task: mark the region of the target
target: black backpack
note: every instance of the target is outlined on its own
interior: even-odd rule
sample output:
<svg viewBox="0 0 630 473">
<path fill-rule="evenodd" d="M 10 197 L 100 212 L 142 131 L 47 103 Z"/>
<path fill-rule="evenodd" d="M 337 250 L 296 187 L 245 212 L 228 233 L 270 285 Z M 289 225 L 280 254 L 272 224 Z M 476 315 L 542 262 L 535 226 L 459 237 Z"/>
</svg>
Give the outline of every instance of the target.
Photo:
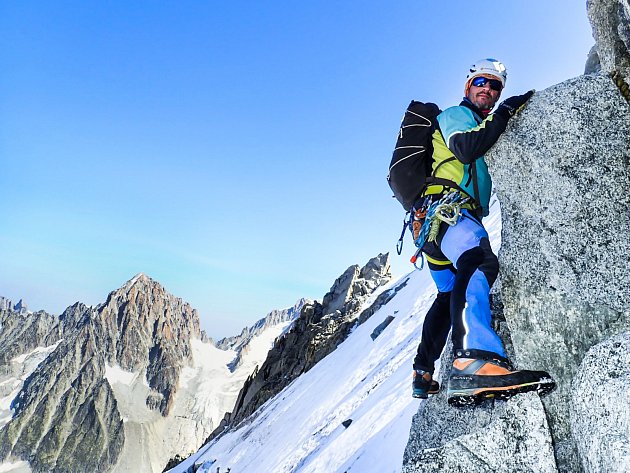
<svg viewBox="0 0 630 473">
<path fill-rule="evenodd" d="M 406 211 L 410 211 L 415 203 L 420 197 L 427 183 L 431 181 L 433 155 L 432 136 L 437 127 L 436 117 L 441 112 L 437 104 L 412 101 L 406 111 L 401 124 L 396 144 L 390 164 L 387 179 L 390 187 L 394 193 L 394 197 L 401 203 Z"/>
</svg>

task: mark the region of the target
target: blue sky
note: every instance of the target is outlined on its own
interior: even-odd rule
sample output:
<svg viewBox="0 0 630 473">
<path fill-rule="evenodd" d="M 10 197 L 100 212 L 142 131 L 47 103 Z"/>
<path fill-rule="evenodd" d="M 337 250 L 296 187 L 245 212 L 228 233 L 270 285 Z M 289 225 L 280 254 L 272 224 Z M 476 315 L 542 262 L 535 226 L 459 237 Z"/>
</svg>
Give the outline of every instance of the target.
<svg viewBox="0 0 630 473">
<path fill-rule="evenodd" d="M 0 11 L 0 294 L 15 301 L 23 297 L 31 309 L 59 313 L 76 300 L 95 305 L 137 273 L 144 272 L 199 310 L 203 328 L 214 338 L 234 334 L 275 308 L 291 306 L 299 297 L 321 298 L 339 274 L 352 264 L 362 264 L 380 252 L 391 252 L 396 275 L 409 272 L 410 240 L 402 257 L 394 255 L 404 211 L 391 196 L 385 178 L 400 118 L 410 99 L 436 102 L 443 108 L 460 102 L 467 65 L 479 58 L 494 56 L 508 65 L 508 82 L 503 97 L 546 87 L 580 74 L 593 41 L 584 1 L 437 2 L 417 1 L 235 1 L 125 2 L 46 1 L 1 2 Z"/>
</svg>

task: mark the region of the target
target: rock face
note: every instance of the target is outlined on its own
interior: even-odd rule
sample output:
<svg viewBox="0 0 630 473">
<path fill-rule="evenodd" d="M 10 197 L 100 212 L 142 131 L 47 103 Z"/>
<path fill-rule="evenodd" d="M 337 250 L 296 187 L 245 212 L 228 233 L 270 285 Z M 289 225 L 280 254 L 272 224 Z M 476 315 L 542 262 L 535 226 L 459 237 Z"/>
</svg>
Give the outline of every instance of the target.
<svg viewBox="0 0 630 473">
<path fill-rule="evenodd" d="M 602 70 L 607 73 L 616 70 L 622 73 L 625 78 L 630 78 L 630 3 L 626 0 L 588 0 L 587 5 L 589 18 L 593 29 L 593 35 L 596 41 L 597 51 Z"/>
<path fill-rule="evenodd" d="M 488 401 L 478 406 L 466 408 L 454 408 L 447 405 L 446 388 L 453 358 L 450 340 L 439 362 L 439 379 L 442 386 L 440 393 L 421 403 L 418 412 L 413 418 L 409 440 L 404 454 L 402 473 L 432 473 L 437 471 L 450 473 L 469 472 L 485 473 L 490 471 L 529 472 L 556 472 L 552 441 L 543 406 L 537 394 L 533 393 L 516 397 L 508 402 Z M 493 294 L 491 301 L 493 325 L 503 342 L 508 356 L 514 360 L 514 353 L 499 292 Z"/>
<path fill-rule="evenodd" d="M 56 347 L 27 379 L 12 403 L 14 416 L 0 431 L 0 460 L 10 457 L 27 460 L 34 472 L 65 472 L 108 471 L 117 461 L 125 441 L 125 432 L 115 396 L 105 374 L 107 366 L 117 366 L 126 371 L 145 373 L 148 390 L 145 405 L 165 417 L 171 408 L 182 369 L 191 362 L 191 337 L 201 338 L 197 313 L 187 304 L 167 293 L 158 283 L 141 274 L 110 295 L 105 303 L 94 309 L 76 303 L 57 318 L 43 312 L 27 315 L 20 312 L 4 311 L 0 313 L 3 327 L 0 348 L 0 364 L 9 372 L 11 360 L 36 348 L 57 343 Z"/>
<path fill-rule="evenodd" d="M 519 365 L 548 371 L 558 380 L 558 390 L 544 400 L 550 420 L 559 467 L 563 471 L 581 471 L 569 420 L 570 386 L 584 355 L 590 347 L 607 338 L 630 328 L 630 313 L 626 295 L 630 289 L 630 272 L 626 269 L 625 256 L 630 254 L 630 218 L 627 185 L 630 180 L 630 108 L 607 76 L 590 75 L 573 79 L 536 94 L 520 116 L 511 122 L 506 132 L 487 156 L 502 207 L 502 245 L 500 255 L 503 300 Z"/>
<path fill-rule="evenodd" d="M 0 296 L 0 311 L 4 311 L 11 310 L 13 306 L 12 302 L 10 299 Z"/>
<path fill-rule="evenodd" d="M 181 371 L 184 365 L 189 364 L 191 357 L 191 338 L 200 338 L 199 320 L 196 311 L 180 299 L 168 294 L 160 284 L 141 274 L 130 281 L 120 289 L 110 294 L 106 302 L 98 308 L 95 322 L 104 343 L 103 348 L 108 363 L 130 371 L 146 370 L 146 376 L 149 386 L 153 391 L 147 401 L 147 406 L 160 411 L 164 416 L 169 413 Z"/>
<path fill-rule="evenodd" d="M 512 398 L 506 403 L 505 412 L 480 429 L 469 434 L 460 436 L 438 448 L 424 450 L 414 462 L 404 467 L 402 473 L 414 472 L 485 473 L 492 471 L 543 473 L 553 473 L 557 472 L 553 455 L 553 450 L 544 411 L 539 398 L 534 392 Z"/>
<path fill-rule="evenodd" d="M 362 315 L 358 313 L 360 307 L 376 289 L 391 280 L 389 254 L 381 254 L 371 260 L 362 268 L 356 265 L 349 268 L 336 280 L 331 289 L 324 297 L 321 304 L 317 302 L 305 305 L 290 331 L 278 340 L 261 367 L 246 382 L 238 397 L 236 404 L 228 423 L 234 426 L 251 414 L 267 400 L 279 392 L 294 379 L 311 368 L 324 357 L 335 349 L 348 335 L 353 326 L 357 324 Z M 378 298 L 374 304 L 383 304 L 384 298 Z"/>
<path fill-rule="evenodd" d="M 628 409 L 630 402 L 630 332 L 626 332 L 598 344 L 589 350 L 583 360 L 578 373 L 573 382 L 571 401 L 571 427 L 585 471 L 593 473 L 608 472 L 630 472 L 630 413 Z"/>
<path fill-rule="evenodd" d="M 2 328 L 2 335 L 0 339 L 0 369 L 8 367 L 10 360 L 14 357 L 28 353 L 38 347 L 52 345 L 60 340 L 70 331 L 74 330 L 74 326 L 78 321 L 89 309 L 79 302 L 70 307 L 59 317 L 55 316 L 44 311 L 40 311 L 33 313 L 11 309 L 0 310 L 0 324 Z"/>
</svg>

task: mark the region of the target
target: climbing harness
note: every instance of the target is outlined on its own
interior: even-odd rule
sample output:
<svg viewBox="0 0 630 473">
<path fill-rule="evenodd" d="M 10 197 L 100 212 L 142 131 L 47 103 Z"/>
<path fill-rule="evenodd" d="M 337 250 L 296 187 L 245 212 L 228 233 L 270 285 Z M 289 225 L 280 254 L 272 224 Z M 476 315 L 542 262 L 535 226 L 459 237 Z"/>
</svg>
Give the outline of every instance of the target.
<svg viewBox="0 0 630 473">
<path fill-rule="evenodd" d="M 418 249 L 411 259 L 411 261 L 417 269 L 422 269 L 424 263 L 424 259 L 422 255 L 422 249 L 426 242 L 435 242 L 438 236 L 441 223 L 443 222 L 451 226 L 456 225 L 460 218 L 462 206 L 466 204 L 471 200 L 469 196 L 463 196 L 460 192 L 452 191 L 445 195 L 435 202 L 431 202 L 426 199 L 418 212 L 424 213 L 424 222 L 418 235 L 414 242 Z M 416 263 L 419 257 L 421 261 L 419 268 Z M 428 207 L 424 206 L 428 201 Z"/>
</svg>

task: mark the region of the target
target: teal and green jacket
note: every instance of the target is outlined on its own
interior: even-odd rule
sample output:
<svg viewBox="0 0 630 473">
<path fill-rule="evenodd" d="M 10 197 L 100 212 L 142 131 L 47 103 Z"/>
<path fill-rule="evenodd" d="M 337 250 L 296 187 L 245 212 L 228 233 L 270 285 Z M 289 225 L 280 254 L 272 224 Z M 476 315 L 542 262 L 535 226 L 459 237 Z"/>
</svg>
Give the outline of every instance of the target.
<svg viewBox="0 0 630 473">
<path fill-rule="evenodd" d="M 444 179 L 454 182 L 457 188 L 464 192 L 475 200 L 477 209 L 481 208 L 481 215 L 486 216 L 489 212 L 489 203 L 492 185 L 491 178 L 483 155 L 490 149 L 505 130 L 507 123 L 506 118 L 492 113 L 485 119 L 481 118 L 482 112 L 466 98 L 458 106 L 450 107 L 439 114 L 437 118 L 438 126 L 433 135 L 433 177 Z M 449 187 L 439 184 L 428 185 L 424 195 L 443 194 Z"/>
</svg>

